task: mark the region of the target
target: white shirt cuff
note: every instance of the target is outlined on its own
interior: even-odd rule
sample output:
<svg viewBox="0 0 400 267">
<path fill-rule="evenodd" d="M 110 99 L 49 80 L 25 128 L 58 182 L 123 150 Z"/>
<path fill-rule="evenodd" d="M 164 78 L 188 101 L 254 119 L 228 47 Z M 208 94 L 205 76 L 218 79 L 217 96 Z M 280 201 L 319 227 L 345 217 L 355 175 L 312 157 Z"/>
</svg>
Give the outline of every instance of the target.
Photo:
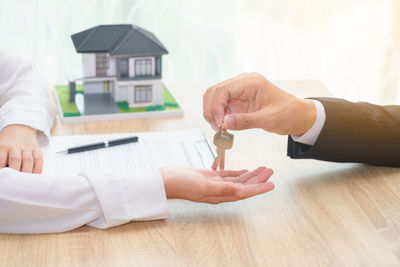
<svg viewBox="0 0 400 267">
<path fill-rule="evenodd" d="M 37 130 L 39 142 L 42 145 L 47 144 L 50 137 L 50 131 L 57 111 L 55 105 L 47 99 L 40 97 L 26 96 L 28 97 L 21 97 L 13 99 L 4 104 L 0 109 L 0 131 L 7 126 L 17 124 L 28 126 Z"/>
<path fill-rule="evenodd" d="M 323 106 L 320 101 L 314 100 L 310 100 L 314 103 L 316 110 L 317 114 L 316 115 L 316 119 L 313 125 L 307 132 L 300 136 L 291 136 L 294 141 L 297 142 L 309 145 L 314 145 L 319 136 L 322 129 L 324 125 L 326 119 L 326 115 L 325 110 Z"/>
<path fill-rule="evenodd" d="M 150 171 L 131 174 L 124 174 L 113 172 L 107 172 L 88 174 L 83 173 L 90 183 L 98 198 L 103 213 L 102 217 L 88 224 L 88 225 L 102 229 L 119 225 L 132 221 L 138 221 L 165 219 L 168 215 L 168 207 L 164 183 L 161 175 L 159 171 Z"/>
</svg>

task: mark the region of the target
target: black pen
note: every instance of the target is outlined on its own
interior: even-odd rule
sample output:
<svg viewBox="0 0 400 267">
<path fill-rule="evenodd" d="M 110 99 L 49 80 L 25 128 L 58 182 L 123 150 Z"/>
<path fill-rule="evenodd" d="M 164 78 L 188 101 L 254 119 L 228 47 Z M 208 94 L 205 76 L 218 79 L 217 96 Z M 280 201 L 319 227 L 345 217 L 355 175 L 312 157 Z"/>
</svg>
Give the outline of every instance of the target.
<svg viewBox="0 0 400 267">
<path fill-rule="evenodd" d="M 56 152 L 59 153 L 64 153 L 69 154 L 87 151 L 103 148 L 109 147 L 126 144 L 131 143 L 138 142 L 138 137 L 136 136 L 131 136 L 133 137 L 128 137 L 102 142 L 73 147 L 66 149 L 68 150 Z"/>
</svg>

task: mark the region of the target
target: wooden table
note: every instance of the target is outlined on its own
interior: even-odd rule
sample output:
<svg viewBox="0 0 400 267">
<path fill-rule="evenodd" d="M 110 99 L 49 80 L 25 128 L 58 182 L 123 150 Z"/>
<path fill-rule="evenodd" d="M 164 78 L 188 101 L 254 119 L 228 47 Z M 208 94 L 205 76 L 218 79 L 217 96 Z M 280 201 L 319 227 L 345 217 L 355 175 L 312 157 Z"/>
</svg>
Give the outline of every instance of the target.
<svg viewBox="0 0 400 267">
<path fill-rule="evenodd" d="M 167 220 L 150 222 L 136 222 L 106 230 L 85 227 L 66 233 L 42 235 L 0 235 L 0 266 L 322 266 L 400 266 L 400 170 L 356 164 L 339 164 L 307 160 L 292 160 L 286 157 L 286 137 L 266 133 L 258 130 L 236 133 L 234 148 L 227 153 L 227 167 L 236 169 L 243 168 L 255 168 L 262 165 L 272 167 L 276 172 L 271 179 L 276 185 L 276 189 L 270 193 L 239 202 L 216 205 L 201 204 L 178 200 L 169 201 L 170 215 Z M 54 135 L 84 134 L 174 130 L 199 127 L 211 138 L 212 131 L 202 118 L 202 95 L 208 84 L 194 84 L 169 84 L 185 111 L 184 118 L 172 118 L 88 123 L 63 125 L 58 118 L 53 131 Z M 320 82 L 312 81 L 278 82 L 282 88 L 300 96 L 325 96 L 329 95 Z"/>
</svg>

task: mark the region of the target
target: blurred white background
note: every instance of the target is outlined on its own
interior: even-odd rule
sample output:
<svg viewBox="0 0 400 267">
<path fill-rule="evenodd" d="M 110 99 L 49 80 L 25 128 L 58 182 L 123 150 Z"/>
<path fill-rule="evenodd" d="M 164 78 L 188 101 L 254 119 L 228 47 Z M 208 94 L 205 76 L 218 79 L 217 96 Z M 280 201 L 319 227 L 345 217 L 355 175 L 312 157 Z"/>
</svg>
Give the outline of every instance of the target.
<svg viewBox="0 0 400 267">
<path fill-rule="evenodd" d="M 271 80 L 295 80 L 316 79 L 322 81 L 334 96 L 355 100 L 362 100 L 385 104 L 400 103 L 400 0 L 112 0 L 0 0 L 0 50 L 21 55 L 32 61 L 35 69 L 46 77 L 50 83 L 66 83 L 68 68 L 76 69 L 81 67 L 81 58 L 74 50 L 70 35 L 99 24 L 132 23 L 151 31 L 161 40 L 171 53 L 163 58 L 163 73 L 165 81 L 199 81 L 214 82 L 226 79 L 246 71 L 257 71 Z"/>
</svg>

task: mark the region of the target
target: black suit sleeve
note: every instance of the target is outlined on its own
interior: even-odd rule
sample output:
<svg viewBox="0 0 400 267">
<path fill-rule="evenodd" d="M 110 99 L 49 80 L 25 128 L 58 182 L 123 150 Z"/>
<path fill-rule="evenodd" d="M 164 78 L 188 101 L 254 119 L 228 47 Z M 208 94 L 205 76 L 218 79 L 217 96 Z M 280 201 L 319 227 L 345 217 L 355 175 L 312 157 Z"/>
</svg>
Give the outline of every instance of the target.
<svg viewBox="0 0 400 267">
<path fill-rule="evenodd" d="M 355 103 L 340 99 L 330 98 L 314 98 L 323 104 L 326 114 L 326 119 L 322 130 L 318 138 L 313 146 L 306 145 L 296 142 L 289 136 L 288 141 L 288 156 L 295 159 L 305 159 L 305 158 L 339 162 L 357 162 L 378 165 L 393 166 L 400 167 L 400 106 L 379 106 L 363 102 Z"/>
</svg>

